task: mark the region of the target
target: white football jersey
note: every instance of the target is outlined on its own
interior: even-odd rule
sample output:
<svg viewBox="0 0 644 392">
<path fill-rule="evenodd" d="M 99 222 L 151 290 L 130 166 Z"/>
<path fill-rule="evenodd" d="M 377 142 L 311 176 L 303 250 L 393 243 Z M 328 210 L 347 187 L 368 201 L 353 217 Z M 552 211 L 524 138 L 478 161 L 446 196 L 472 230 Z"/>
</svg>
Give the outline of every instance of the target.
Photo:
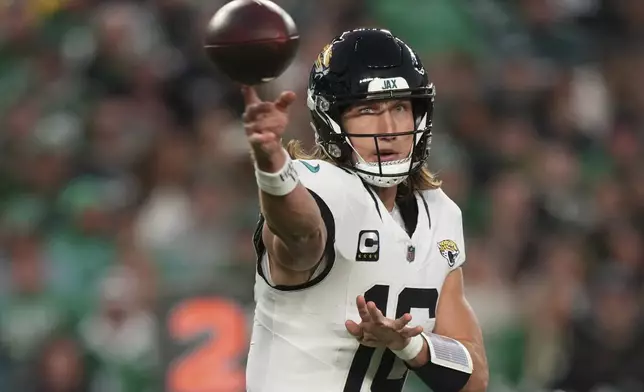
<svg viewBox="0 0 644 392">
<path fill-rule="evenodd" d="M 309 282 L 295 287 L 276 286 L 272 282 L 265 248 L 261 240 L 261 224 L 255 236 L 258 262 L 255 290 L 256 309 L 247 365 L 247 392 L 329 392 L 402 391 L 408 368 L 391 351 L 363 346 L 345 330 L 345 321 L 349 319 L 359 323 L 360 319 L 355 302 L 358 295 L 365 295 L 367 301 L 374 301 L 387 318 L 397 318 L 408 312 L 414 317 L 410 325 L 422 325 L 426 331 L 433 331 L 437 304 L 445 277 L 465 261 L 461 210 L 441 189 L 419 192 L 414 201 L 403 207 L 415 215 L 405 221 L 409 227 L 406 231 L 387 210 L 373 190 L 364 184 L 357 175 L 324 161 L 300 161 L 295 162 L 302 184 L 309 189 L 316 199 L 326 223 L 329 236 L 325 252 L 326 258 Z"/>
</svg>

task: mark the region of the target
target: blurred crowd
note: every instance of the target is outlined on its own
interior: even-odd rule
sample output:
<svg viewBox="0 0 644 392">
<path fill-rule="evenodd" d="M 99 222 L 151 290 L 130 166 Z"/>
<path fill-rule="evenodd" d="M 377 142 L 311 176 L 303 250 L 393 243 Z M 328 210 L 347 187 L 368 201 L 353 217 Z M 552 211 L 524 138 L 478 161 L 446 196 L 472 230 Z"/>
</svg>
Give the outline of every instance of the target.
<svg viewBox="0 0 644 392">
<path fill-rule="evenodd" d="M 251 239 L 258 215 L 256 187 L 240 118 L 243 103 L 238 88 L 207 63 L 201 48 L 202 29 L 223 0 L 3 0 L 0 9 L 0 391 L 21 392 L 206 392 L 243 390 L 243 358 L 252 315 L 255 262 Z M 444 182 L 444 190 L 463 208 L 468 260 L 465 267 L 467 294 L 484 330 L 491 375 L 490 391 L 644 391 L 644 338 L 642 281 L 644 265 L 644 0 L 281 0 L 300 28 L 301 42 L 297 58 L 284 75 L 260 89 L 267 100 L 288 88 L 299 95 L 288 136 L 313 143 L 304 98 L 309 69 L 321 48 L 342 30 L 364 26 L 385 27 L 418 50 L 438 91 L 430 166 Z M 412 378 L 405 391 L 421 391 L 424 387 Z"/>
</svg>

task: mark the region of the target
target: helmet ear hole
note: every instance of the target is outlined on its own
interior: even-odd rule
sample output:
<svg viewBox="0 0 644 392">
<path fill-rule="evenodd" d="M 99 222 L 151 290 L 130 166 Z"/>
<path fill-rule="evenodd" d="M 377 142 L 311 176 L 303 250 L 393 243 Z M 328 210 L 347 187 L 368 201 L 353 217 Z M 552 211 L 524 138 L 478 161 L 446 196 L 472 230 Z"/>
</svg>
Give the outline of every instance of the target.
<svg viewBox="0 0 644 392">
<path fill-rule="evenodd" d="M 327 151 L 330 156 L 335 159 L 338 163 L 342 164 L 346 164 L 350 162 L 352 153 L 352 149 L 346 137 L 338 134 L 334 134 L 327 144 Z"/>
<path fill-rule="evenodd" d="M 329 143 L 327 150 L 329 154 L 332 158 L 337 159 L 341 158 L 342 154 L 342 152 L 340 148 L 337 144 L 333 143 Z"/>
</svg>

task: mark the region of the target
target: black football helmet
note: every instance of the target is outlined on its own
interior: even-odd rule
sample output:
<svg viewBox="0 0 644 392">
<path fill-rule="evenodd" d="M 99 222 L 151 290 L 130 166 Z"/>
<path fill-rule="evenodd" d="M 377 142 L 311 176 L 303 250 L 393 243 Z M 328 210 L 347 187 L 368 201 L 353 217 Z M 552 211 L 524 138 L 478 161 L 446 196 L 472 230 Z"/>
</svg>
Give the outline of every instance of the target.
<svg viewBox="0 0 644 392">
<path fill-rule="evenodd" d="M 357 29 L 342 33 L 323 49 L 314 64 L 310 74 L 307 96 L 307 104 L 312 116 L 312 126 L 316 133 L 316 142 L 334 162 L 355 172 L 367 183 L 380 187 L 396 186 L 422 167 L 429 155 L 435 90 L 419 58 L 409 46 L 386 30 L 378 29 Z M 349 135 L 342 125 L 341 114 L 352 105 L 366 101 L 390 99 L 407 99 L 411 100 L 416 129 L 398 133 L 383 135 L 379 134 Z M 380 158 L 378 142 L 379 137 L 403 136 L 413 135 L 414 143 L 409 156 L 403 160 L 367 162 L 354 150 L 349 137 L 370 137 L 374 139 L 376 150 Z"/>
</svg>

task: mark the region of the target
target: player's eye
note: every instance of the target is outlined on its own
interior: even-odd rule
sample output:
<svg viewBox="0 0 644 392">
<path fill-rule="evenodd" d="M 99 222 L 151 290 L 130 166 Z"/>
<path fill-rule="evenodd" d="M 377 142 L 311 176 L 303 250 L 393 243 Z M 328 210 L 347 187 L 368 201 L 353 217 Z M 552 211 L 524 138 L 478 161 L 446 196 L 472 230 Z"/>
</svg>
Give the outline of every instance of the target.
<svg viewBox="0 0 644 392">
<path fill-rule="evenodd" d="M 367 106 L 365 107 L 359 108 L 358 111 L 359 114 L 374 114 L 375 112 L 374 108 L 372 107 Z"/>
<path fill-rule="evenodd" d="M 408 110 L 408 105 L 402 102 L 399 103 L 395 105 L 394 110 L 399 112 L 403 112 Z"/>
</svg>

